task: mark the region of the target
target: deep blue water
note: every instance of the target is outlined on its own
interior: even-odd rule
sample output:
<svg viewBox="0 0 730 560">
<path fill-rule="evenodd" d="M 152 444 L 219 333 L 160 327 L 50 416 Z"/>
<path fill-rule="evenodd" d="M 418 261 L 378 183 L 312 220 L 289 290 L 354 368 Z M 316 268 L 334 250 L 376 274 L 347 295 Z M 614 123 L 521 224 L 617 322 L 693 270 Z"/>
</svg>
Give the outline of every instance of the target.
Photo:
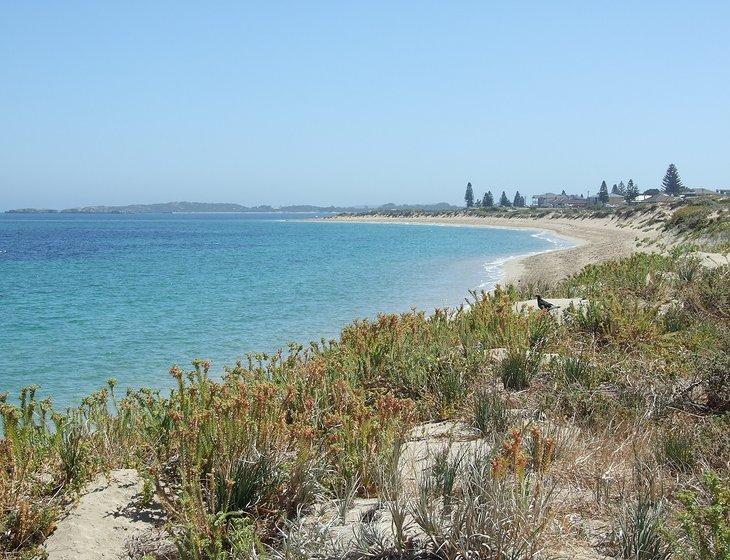
<svg viewBox="0 0 730 560">
<path fill-rule="evenodd" d="M 379 311 L 405 311 L 414 306 L 425 309 L 460 304 L 471 288 L 492 286 L 500 269 L 495 263 L 510 256 L 551 249 L 555 243 L 528 231 L 389 224 L 326 223 L 302 221 L 302 215 L 267 214 L 69 215 L 28 215 L 0 214 L 0 390 L 16 394 L 21 386 L 35 383 L 60 406 L 74 404 L 113 376 L 123 386 L 169 387 L 169 367 L 174 363 L 187 367 L 195 357 L 212 359 L 215 372 L 252 351 L 273 351 L 291 341 L 306 341 L 336 336 L 341 327 L 357 317 L 373 316 Z"/>
</svg>

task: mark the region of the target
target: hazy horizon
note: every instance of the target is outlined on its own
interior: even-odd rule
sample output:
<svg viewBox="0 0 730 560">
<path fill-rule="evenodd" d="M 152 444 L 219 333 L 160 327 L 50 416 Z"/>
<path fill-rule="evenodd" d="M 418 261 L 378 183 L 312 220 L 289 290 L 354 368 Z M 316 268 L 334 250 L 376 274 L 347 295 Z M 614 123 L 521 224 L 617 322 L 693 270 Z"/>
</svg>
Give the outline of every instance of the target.
<svg viewBox="0 0 730 560">
<path fill-rule="evenodd" d="M 727 129 L 730 122 L 730 38 L 726 32 L 730 4 L 717 2 L 596 5 L 567 3 L 506 5 L 420 3 L 351 5 L 228 5 L 215 10 L 173 3 L 142 6 L 74 2 L 55 5 L 16 3 L 5 5 L 0 28 L 0 210 L 160 203 L 168 201 L 230 202 L 250 206 L 300 204 L 345 206 L 441 202 L 460 204 L 468 180 L 477 194 L 520 191 L 527 198 L 541 191 L 595 193 L 602 179 L 611 184 L 633 178 L 641 190 L 658 186 L 670 161 L 676 164 L 687 187 L 730 188 Z"/>
<path fill-rule="evenodd" d="M 11 210 L 29 209 L 46 210 L 59 210 L 94 207 L 116 207 L 139 206 L 146 206 L 162 204 L 187 203 L 198 204 L 234 204 L 251 208 L 269 206 L 275 209 L 286 207 L 305 206 L 328 207 L 332 206 L 340 208 L 349 207 L 379 207 L 388 204 L 395 204 L 390 201 L 369 204 L 365 203 L 361 204 L 342 205 L 323 203 L 308 203 L 288 202 L 276 205 L 264 204 L 244 204 L 228 201 L 186 200 L 167 200 L 148 203 L 140 203 L 116 204 L 112 205 L 108 204 L 87 204 L 79 206 L 61 207 L 38 206 L 34 207 L 26 207 L 0 208 L 0 211 Z M 447 203 L 447 201 L 415 201 L 408 203 L 402 205 L 425 206 Z"/>
</svg>

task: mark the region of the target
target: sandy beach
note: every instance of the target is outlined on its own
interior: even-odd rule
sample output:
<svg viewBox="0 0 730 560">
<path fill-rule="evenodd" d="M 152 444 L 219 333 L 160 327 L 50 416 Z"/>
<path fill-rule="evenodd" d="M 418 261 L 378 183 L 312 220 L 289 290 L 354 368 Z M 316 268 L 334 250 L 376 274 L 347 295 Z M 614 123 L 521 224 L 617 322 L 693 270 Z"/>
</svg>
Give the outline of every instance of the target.
<svg viewBox="0 0 730 560">
<path fill-rule="evenodd" d="M 642 249 L 638 245 L 648 239 L 656 239 L 656 231 L 646 232 L 632 227 L 630 222 L 607 218 L 579 218 L 575 219 L 561 218 L 519 218 L 460 216 L 426 216 L 402 217 L 344 215 L 326 219 L 342 221 L 368 223 L 399 223 L 477 227 L 531 229 L 545 232 L 571 242 L 574 246 L 570 248 L 515 258 L 505 263 L 503 279 L 505 283 L 528 284 L 538 282 L 552 283 L 579 271 L 588 264 L 624 257 Z"/>
</svg>

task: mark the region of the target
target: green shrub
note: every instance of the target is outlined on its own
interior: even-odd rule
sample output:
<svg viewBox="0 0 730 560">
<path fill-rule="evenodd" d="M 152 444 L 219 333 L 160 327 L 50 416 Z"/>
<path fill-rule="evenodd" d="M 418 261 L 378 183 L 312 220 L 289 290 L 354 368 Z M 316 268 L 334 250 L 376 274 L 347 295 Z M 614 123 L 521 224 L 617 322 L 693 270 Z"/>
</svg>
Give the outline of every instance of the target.
<svg viewBox="0 0 730 560">
<path fill-rule="evenodd" d="M 683 558 L 690 560 L 727 560 L 730 556 L 730 485 L 725 481 L 721 480 L 716 473 L 709 471 L 704 475 L 702 487 L 697 490 L 681 493 L 679 497 L 684 509 L 680 517 L 682 531 L 684 539 L 682 548 Z"/>
<path fill-rule="evenodd" d="M 665 332 L 676 332 L 684 330 L 690 327 L 693 321 L 693 317 L 691 313 L 677 306 L 671 306 L 662 317 L 662 321 Z"/>
</svg>

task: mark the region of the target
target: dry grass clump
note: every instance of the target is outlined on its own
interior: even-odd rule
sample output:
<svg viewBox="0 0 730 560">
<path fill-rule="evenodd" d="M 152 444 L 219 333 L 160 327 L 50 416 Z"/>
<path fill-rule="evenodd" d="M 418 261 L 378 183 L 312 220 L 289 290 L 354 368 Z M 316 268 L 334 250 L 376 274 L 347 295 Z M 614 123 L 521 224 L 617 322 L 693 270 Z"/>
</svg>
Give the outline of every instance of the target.
<svg viewBox="0 0 730 560">
<path fill-rule="evenodd" d="M 95 474 L 122 467 L 139 469 L 146 481 L 144 500 L 157 499 L 166 511 L 165 531 L 181 559 L 276 558 L 540 558 L 572 545 L 602 550 L 627 558 L 722 558 L 730 546 L 727 519 L 730 446 L 728 380 L 730 277 L 727 269 L 704 270 L 679 251 L 669 256 L 643 255 L 591 267 L 546 291 L 551 296 L 586 297 L 590 303 L 585 309 L 568 309 L 561 323 L 548 313 L 516 314 L 511 305 L 523 295 L 515 288 L 474 295 L 469 309 L 381 316 L 347 325 L 338 340 L 292 346 L 274 355 L 255 355 L 213 379 L 207 362 L 197 360 L 190 371 L 171 368 L 178 385 L 168 395 L 143 388 L 117 396 L 114 380 L 67 413 L 59 413 L 31 387 L 23 391 L 17 404 L 0 397 L 0 551 L 12 557 L 31 556 L 52 529 L 58 516 Z M 414 424 L 461 418 L 477 428 L 481 451 L 432 455 L 414 490 L 400 481 L 403 462 L 398 450 Z M 338 538 L 358 499 L 373 498 L 379 505 L 348 531 L 348 540 Z M 331 504 L 335 513 L 331 523 L 312 523 L 311 513 Z M 507 350 L 504 360 L 489 359 L 497 348 Z M 668 303 L 677 315 L 660 314 Z"/>
</svg>

